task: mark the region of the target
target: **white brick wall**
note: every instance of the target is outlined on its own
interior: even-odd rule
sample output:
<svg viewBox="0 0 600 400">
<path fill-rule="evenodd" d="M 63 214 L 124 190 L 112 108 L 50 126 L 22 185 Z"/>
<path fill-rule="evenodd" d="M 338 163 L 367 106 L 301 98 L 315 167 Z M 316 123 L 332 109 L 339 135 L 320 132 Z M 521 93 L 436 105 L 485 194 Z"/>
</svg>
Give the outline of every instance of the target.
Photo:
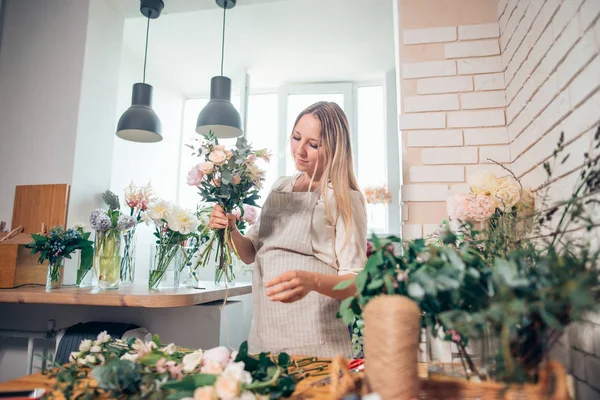
<svg viewBox="0 0 600 400">
<path fill-rule="evenodd" d="M 472 164 L 478 162 L 478 149 L 473 147 L 457 147 L 451 148 L 427 148 L 422 150 L 422 160 L 423 164 Z M 439 167 L 440 171 L 441 170 L 447 167 Z"/>
<path fill-rule="evenodd" d="M 460 102 L 463 109 L 468 109 L 497 108 L 501 108 L 505 107 L 505 93 L 502 89 L 502 91 L 479 92 L 460 94 Z"/>
<path fill-rule="evenodd" d="M 446 201 L 448 194 L 448 185 L 423 185 L 411 184 L 411 185 L 402 185 L 402 197 L 403 201 L 412 202 L 410 201 L 421 202 L 425 202 Z"/>
<path fill-rule="evenodd" d="M 483 40 L 479 41 L 475 41 L 451 43 L 445 44 L 445 54 L 446 58 L 459 58 L 483 56 L 500 55 L 500 50 L 499 45 L 497 40 Z"/>
<path fill-rule="evenodd" d="M 422 232 L 422 225 L 418 224 L 405 224 L 402 228 L 402 236 L 403 240 L 411 240 L 421 238 L 423 237 Z"/>
<path fill-rule="evenodd" d="M 457 27 L 442 27 L 422 29 L 404 30 L 403 33 L 403 41 L 405 45 L 432 43 L 443 42 L 451 42 L 457 40 Z"/>
<path fill-rule="evenodd" d="M 474 76 L 474 87 L 476 91 L 497 90 L 505 88 L 504 83 L 504 74 L 500 73 L 492 74 L 480 75 Z"/>
<path fill-rule="evenodd" d="M 487 23 L 489 24 L 466 25 L 462 25 L 458 27 L 458 40 L 469 40 L 478 39 L 495 38 L 499 37 L 499 27 L 498 23 Z"/>
<path fill-rule="evenodd" d="M 505 163 L 510 163 L 511 159 L 510 156 L 509 145 L 505 145 L 501 146 L 485 146 L 480 148 L 479 153 L 479 163 L 490 163 L 494 162 Z"/>
<path fill-rule="evenodd" d="M 501 58 L 498 55 L 493 57 L 487 57 L 473 58 L 461 59 L 457 60 L 458 73 L 461 75 L 470 74 L 477 74 L 488 73 L 501 72 L 503 71 Z"/>
<path fill-rule="evenodd" d="M 420 113 L 418 114 L 404 114 L 400 115 L 399 120 L 399 127 L 401 130 L 420 129 L 426 129 L 445 128 L 446 124 L 446 113 Z"/>
<path fill-rule="evenodd" d="M 442 94 L 440 95 L 429 95 L 406 97 L 404 100 L 404 111 L 408 113 L 412 112 L 435 111 L 456 110 L 460 110 L 458 94 Z"/>
<path fill-rule="evenodd" d="M 568 161 L 556 168 L 558 174 L 567 174 L 582 164 L 582 154 L 589 146 L 590 139 L 600 121 L 600 0 L 526 0 L 499 0 L 498 5 L 501 35 L 500 41 L 504 50 L 501 56 L 505 70 L 506 94 L 506 113 L 509 135 L 508 146 L 483 146 L 479 148 L 480 162 L 491 153 L 506 160 L 508 155 L 512 156 L 511 169 L 518 175 L 525 186 L 536 187 L 546 178 L 542 165 L 551 156 L 561 132 L 565 134 L 567 152 L 572 152 Z M 562 361 L 575 378 L 576 398 L 585 400 L 600 399 L 600 315 L 595 315 L 586 322 L 569 327 L 567 340 L 563 340 L 552 352 L 552 356 Z M 479 136 L 465 128 L 464 133 L 465 145 L 483 145 L 475 141 Z M 556 187 L 551 201 L 559 200 L 568 190 Z M 577 177 L 578 170 L 561 179 L 566 187 Z M 449 127 L 453 126 L 451 112 L 447 120 Z M 470 173 L 474 167 L 466 166 L 466 174 Z M 462 96 L 460 106 L 464 109 Z M 478 91 L 476 76 L 474 83 Z"/>
<path fill-rule="evenodd" d="M 509 144 L 508 131 L 506 127 L 499 127 L 497 128 L 464 129 L 464 141 L 466 145 L 477 145 L 500 144 Z"/>
<path fill-rule="evenodd" d="M 456 128 L 467 127 L 480 127 L 503 126 L 505 125 L 505 121 L 504 110 L 486 110 L 484 111 L 460 111 L 448 113 L 448 119 L 447 121 L 448 127 Z"/>
<path fill-rule="evenodd" d="M 441 168 L 437 166 L 418 166 L 414 167 L 410 167 L 410 176 L 411 182 L 464 182 L 465 178 L 464 172 L 465 170 L 463 166 L 445 166 Z"/>
<path fill-rule="evenodd" d="M 436 61 L 422 62 L 406 63 L 402 64 L 402 78 L 405 79 L 429 77 L 450 76 L 456 75 L 457 71 L 456 62 L 455 60 L 446 60 L 444 61 Z"/>
<path fill-rule="evenodd" d="M 417 80 L 417 89 L 419 94 L 451 93 L 456 92 L 464 92 L 473 90 L 473 79 L 469 76 L 462 76 L 458 77 L 445 77 L 422 79 Z"/>
<path fill-rule="evenodd" d="M 463 145 L 463 130 L 435 130 L 433 131 L 412 131 L 408 133 L 408 139 L 407 143 L 408 147 L 435 147 L 458 146 Z"/>
</svg>

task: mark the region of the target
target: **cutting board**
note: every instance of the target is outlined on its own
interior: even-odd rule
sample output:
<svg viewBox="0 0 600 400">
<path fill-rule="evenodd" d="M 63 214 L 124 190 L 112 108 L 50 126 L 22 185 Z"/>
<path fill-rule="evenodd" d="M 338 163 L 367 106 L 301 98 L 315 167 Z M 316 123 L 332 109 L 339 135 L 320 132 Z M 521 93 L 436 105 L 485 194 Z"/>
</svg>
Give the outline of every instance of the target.
<svg viewBox="0 0 600 400">
<path fill-rule="evenodd" d="M 26 284 L 45 284 L 47 269 L 47 261 L 42 264 L 37 263 L 38 255 L 32 254 L 30 250 L 25 248 L 24 244 L 31 242 L 30 233 L 40 233 L 43 223 L 49 229 L 55 226 L 66 226 L 68 204 L 69 198 L 69 184 L 55 184 L 53 185 L 36 185 L 16 186 L 12 223 L 12 229 L 22 225 L 25 232 L 0 244 L 0 288 L 9 288 Z"/>
</svg>

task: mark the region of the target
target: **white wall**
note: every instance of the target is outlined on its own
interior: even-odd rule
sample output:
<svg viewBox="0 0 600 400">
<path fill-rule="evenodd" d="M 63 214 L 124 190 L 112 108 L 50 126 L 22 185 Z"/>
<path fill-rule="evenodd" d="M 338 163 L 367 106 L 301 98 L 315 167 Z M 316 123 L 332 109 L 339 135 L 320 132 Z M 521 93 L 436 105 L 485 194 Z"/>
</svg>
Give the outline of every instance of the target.
<svg viewBox="0 0 600 400">
<path fill-rule="evenodd" d="M 50 1 L 24 0 L 7 0 L 5 4 L 4 26 L 0 56 L 0 159 L 3 166 L 7 166 L 0 173 L 0 220 L 11 221 L 15 186 L 26 184 L 72 183 L 72 179 L 83 66 L 89 3 L 85 1 L 55 0 Z"/>
<path fill-rule="evenodd" d="M 504 78 L 506 86 L 506 115 L 509 135 L 512 169 L 527 187 L 538 188 L 546 179 L 542 164 L 551 157 L 561 132 L 565 132 L 566 152 L 571 154 L 569 160 L 555 168 L 554 177 L 566 175 L 552 185 L 549 195 L 552 201 L 564 199 L 571 194 L 584 160 L 583 154 L 588 151 L 593 158 L 595 150 L 591 148 L 592 139 L 600 120 L 600 0 L 547 0 L 513 1 L 499 0 L 498 9 Z M 600 315 L 591 313 L 583 323 L 570 326 L 569 330 L 554 348 L 552 357 L 561 361 L 575 378 L 576 398 L 583 400 L 600 399 Z M 599 234 L 585 232 L 593 241 Z"/>
</svg>

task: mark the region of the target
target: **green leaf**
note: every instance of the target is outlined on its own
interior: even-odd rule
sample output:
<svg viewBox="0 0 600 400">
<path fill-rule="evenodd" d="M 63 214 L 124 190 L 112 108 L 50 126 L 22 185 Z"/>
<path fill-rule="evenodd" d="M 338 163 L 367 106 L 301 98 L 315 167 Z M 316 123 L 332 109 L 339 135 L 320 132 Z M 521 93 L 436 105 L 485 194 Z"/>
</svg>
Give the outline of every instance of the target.
<svg viewBox="0 0 600 400">
<path fill-rule="evenodd" d="M 336 290 L 343 290 L 348 288 L 354 283 L 355 279 L 346 279 L 348 280 L 344 280 L 336 285 L 333 289 Z"/>
<path fill-rule="evenodd" d="M 286 353 L 280 353 L 278 356 L 278 364 L 283 368 L 287 368 L 290 364 L 291 360 L 290 356 Z"/>
<path fill-rule="evenodd" d="M 368 258 L 367 262 L 365 266 L 365 270 L 369 270 L 376 269 L 376 268 L 384 263 L 383 256 L 383 251 L 379 250 L 378 250 Z"/>
<path fill-rule="evenodd" d="M 355 281 L 358 293 L 362 293 L 363 291 L 368 277 L 368 273 L 364 270 L 359 272 L 356 276 Z"/>
<path fill-rule="evenodd" d="M 235 362 L 237 362 L 244 361 L 248 356 L 248 342 L 246 341 L 244 341 L 240 346 L 237 357 L 236 356 Z"/>
<path fill-rule="evenodd" d="M 159 347 L 161 347 L 160 336 L 158 334 L 154 334 L 152 338 L 152 341 Z"/>
<path fill-rule="evenodd" d="M 374 280 L 367 285 L 367 289 L 371 291 L 373 291 L 382 288 L 384 284 L 384 280 L 382 279 L 378 279 Z"/>
<path fill-rule="evenodd" d="M 182 380 L 178 381 L 174 381 L 168 382 L 162 385 L 162 389 L 167 389 L 181 391 L 194 391 L 197 387 L 211 386 L 215 383 L 217 379 L 217 375 L 207 374 L 197 374 L 193 375 L 189 375 L 185 376 Z"/>
</svg>

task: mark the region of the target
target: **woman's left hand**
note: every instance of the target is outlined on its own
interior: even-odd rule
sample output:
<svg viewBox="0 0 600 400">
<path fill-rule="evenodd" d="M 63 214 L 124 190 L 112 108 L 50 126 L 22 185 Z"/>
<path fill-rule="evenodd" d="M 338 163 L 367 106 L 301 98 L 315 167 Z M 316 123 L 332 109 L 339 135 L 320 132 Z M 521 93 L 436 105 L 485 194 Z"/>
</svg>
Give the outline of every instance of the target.
<svg viewBox="0 0 600 400">
<path fill-rule="evenodd" d="M 297 270 L 286 272 L 270 281 L 264 287 L 268 289 L 266 293 L 271 301 L 278 301 L 284 303 L 292 303 L 302 299 L 309 293 L 316 289 L 316 276 L 310 272 L 306 271 Z"/>
</svg>

